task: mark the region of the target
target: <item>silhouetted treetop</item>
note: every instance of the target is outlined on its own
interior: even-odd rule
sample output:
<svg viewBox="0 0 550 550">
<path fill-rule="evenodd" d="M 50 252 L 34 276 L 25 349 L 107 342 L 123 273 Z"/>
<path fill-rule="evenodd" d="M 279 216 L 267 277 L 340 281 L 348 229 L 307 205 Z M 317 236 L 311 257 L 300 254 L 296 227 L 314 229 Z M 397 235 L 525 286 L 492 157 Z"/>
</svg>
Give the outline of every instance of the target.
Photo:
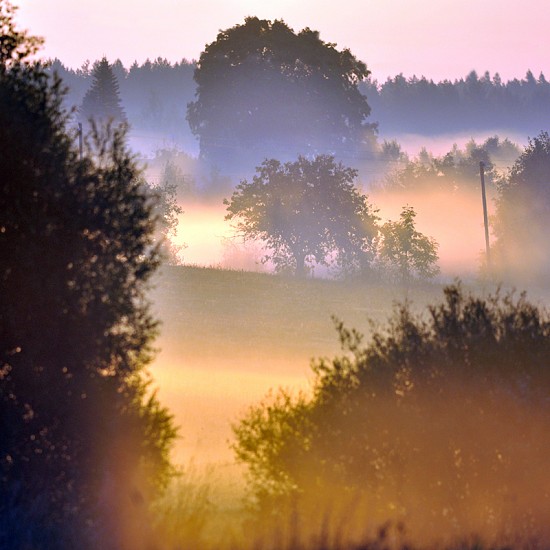
<svg viewBox="0 0 550 550">
<path fill-rule="evenodd" d="M 550 114 L 550 85 L 542 73 L 536 79 L 531 71 L 527 71 L 525 77 L 503 81 L 498 73 L 492 75 L 487 71 L 481 76 L 472 70 L 466 77 L 436 82 L 426 77 L 406 77 L 400 74 L 383 82 L 379 82 L 370 78 L 360 84 L 359 89 L 368 96 L 375 120 L 379 121 L 381 132 L 411 132 L 423 134 L 431 133 L 438 134 L 454 131 L 487 129 L 492 131 L 502 129 L 533 133 L 540 131 L 541 120 L 547 119 Z"/>
<path fill-rule="evenodd" d="M 321 40 L 318 33 L 307 28 L 297 34 L 282 21 L 261 20 L 256 17 L 247 17 L 245 23 L 220 32 L 214 42 L 207 45 L 198 62 L 195 77 L 197 84 L 197 99 L 188 105 L 188 119 L 193 133 L 199 137 L 202 155 L 222 164 L 229 154 L 242 157 L 251 148 L 256 149 L 256 156 L 265 157 L 274 155 L 287 157 L 309 152 L 337 152 L 344 147 L 348 148 L 357 147 L 363 138 L 362 133 L 372 134 L 372 128 L 365 122 L 371 109 L 357 86 L 369 73 L 365 64 L 354 57 L 348 49 L 338 50 L 335 45 Z"/>
<path fill-rule="evenodd" d="M 550 260 L 548 254 L 548 236 L 550 228 L 550 135 L 546 132 L 542 132 L 537 136 L 528 140 L 528 144 L 506 176 L 500 183 L 496 214 L 493 221 L 494 234 L 497 238 L 494 248 L 496 275 L 500 277 L 509 278 L 514 282 L 547 284 L 550 267 Z"/>
<path fill-rule="evenodd" d="M 10 2 L 3 0 L 0 4 L 0 70 L 4 71 L 13 67 L 14 64 L 24 62 L 28 57 L 37 52 L 43 41 L 40 37 L 30 36 L 27 32 L 16 28 L 13 19 L 16 9 Z"/>
<path fill-rule="evenodd" d="M 84 97 L 80 109 L 80 116 L 82 121 L 86 122 L 91 118 L 100 121 L 106 122 L 110 120 L 120 123 L 127 123 L 126 115 L 122 106 L 119 91 L 119 85 L 112 68 L 105 57 L 94 65 L 92 73 L 93 82 Z"/>
</svg>

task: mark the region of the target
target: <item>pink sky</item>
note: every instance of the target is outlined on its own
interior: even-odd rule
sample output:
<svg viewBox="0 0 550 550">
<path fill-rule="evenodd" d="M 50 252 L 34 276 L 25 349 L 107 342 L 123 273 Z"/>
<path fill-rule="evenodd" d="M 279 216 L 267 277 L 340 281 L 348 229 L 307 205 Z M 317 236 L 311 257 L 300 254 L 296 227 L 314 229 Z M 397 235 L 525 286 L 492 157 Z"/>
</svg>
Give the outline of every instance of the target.
<svg viewBox="0 0 550 550">
<path fill-rule="evenodd" d="M 424 75 L 435 80 L 465 76 L 470 70 L 499 72 L 504 79 L 524 76 L 528 68 L 537 76 L 542 71 L 550 79 L 550 7 L 547 0 L 341 0 L 337 2 L 324 0 L 153 0 L 12 0 L 19 7 L 18 22 L 24 27 L 46 39 L 45 57 L 57 57 L 70 67 L 79 67 L 86 59 L 95 60 L 105 55 L 112 61 L 119 57 L 127 67 L 135 60 L 141 63 L 147 58 L 163 57 L 173 61 L 198 58 L 205 44 L 214 40 L 218 31 L 242 22 L 247 14 L 269 19 L 282 18 L 296 31 L 308 26 L 321 32 L 321 39 L 346 47 L 367 64 L 375 78 L 382 81 L 401 72 L 405 75 Z"/>
</svg>

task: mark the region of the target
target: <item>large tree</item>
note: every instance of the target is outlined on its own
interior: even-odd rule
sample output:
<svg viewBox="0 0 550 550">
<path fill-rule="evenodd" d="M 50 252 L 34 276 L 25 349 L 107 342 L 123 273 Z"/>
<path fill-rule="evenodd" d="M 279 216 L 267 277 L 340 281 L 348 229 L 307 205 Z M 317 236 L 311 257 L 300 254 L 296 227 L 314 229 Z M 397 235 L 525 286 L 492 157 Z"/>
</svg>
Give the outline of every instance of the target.
<svg viewBox="0 0 550 550">
<path fill-rule="evenodd" d="M 300 156 L 297 161 L 284 163 L 273 159 L 264 161 L 251 181 L 243 180 L 237 187 L 230 200 L 223 201 L 227 206 L 227 220 L 237 220 L 236 228 L 244 238 L 262 240 L 268 248 L 267 259 L 272 260 L 278 270 L 292 269 L 298 277 L 306 274 L 308 264 L 316 263 L 326 265 L 334 263 L 344 270 L 359 269 L 366 267 L 370 261 L 373 249 L 373 240 L 376 234 L 376 216 L 365 195 L 361 194 L 354 184 L 358 172 L 337 162 L 331 156 L 321 155 L 311 160 Z"/>
<path fill-rule="evenodd" d="M 500 185 L 496 213 L 493 226 L 497 241 L 493 249 L 493 257 L 495 274 L 519 282 L 533 282 L 546 285 L 550 269 L 548 238 L 550 227 L 550 136 L 547 132 L 542 132 L 537 136 L 529 140 L 528 144 Z"/>
<path fill-rule="evenodd" d="M 170 471 L 168 452 L 175 433 L 170 415 L 153 396 L 148 396 L 145 368 L 150 358 L 155 326 L 146 301 L 147 283 L 159 260 L 153 241 L 152 201 L 139 181 L 137 167 L 125 147 L 123 131 L 108 131 L 93 136 L 82 160 L 75 149 L 74 136 L 65 131 L 70 115 L 62 109 L 61 82 L 51 80 L 43 66 L 24 63 L 37 44 L 14 28 L 12 7 L 0 1 L 0 212 L 0 422 L 0 547 L 5 548 L 120 548 L 124 518 L 140 537 L 139 524 L 150 497 L 164 484 Z"/>
<path fill-rule="evenodd" d="M 245 23 L 220 32 L 215 41 L 207 45 L 198 62 L 195 74 L 197 85 L 197 99 L 188 105 L 188 118 L 192 131 L 200 140 L 201 155 L 223 168 L 251 162 L 257 163 L 267 157 L 294 158 L 299 154 L 330 153 L 349 158 L 373 137 L 373 127 L 366 122 L 370 109 L 366 99 L 358 90 L 358 83 L 369 74 L 365 64 L 355 58 L 348 49 L 338 50 L 334 44 L 324 42 L 319 37 L 319 33 L 308 28 L 296 33 L 281 20 L 270 21 L 248 16 Z"/>
</svg>

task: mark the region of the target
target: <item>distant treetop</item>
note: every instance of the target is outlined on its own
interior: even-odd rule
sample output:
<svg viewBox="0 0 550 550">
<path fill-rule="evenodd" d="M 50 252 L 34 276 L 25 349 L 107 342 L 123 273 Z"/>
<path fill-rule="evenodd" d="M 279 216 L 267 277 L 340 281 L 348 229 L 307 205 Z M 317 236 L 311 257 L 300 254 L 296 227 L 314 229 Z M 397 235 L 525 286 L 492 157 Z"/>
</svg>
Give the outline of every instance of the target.
<svg viewBox="0 0 550 550">
<path fill-rule="evenodd" d="M 197 99 L 188 105 L 188 119 L 193 133 L 199 137 L 202 156 L 222 166 L 238 158 L 242 161 L 248 154 L 257 165 L 264 157 L 295 158 L 297 154 L 337 153 L 343 148 L 348 149 L 359 146 L 365 134 L 372 135 L 372 127 L 366 122 L 370 109 L 365 96 L 360 93 L 357 84 L 369 75 L 366 65 L 355 58 L 348 49 L 338 50 L 335 44 L 323 42 L 319 37 L 319 33 L 308 28 L 296 33 L 282 20 L 270 21 L 248 16 L 245 23 L 220 32 L 215 41 L 207 45 L 198 62 L 194 77 L 197 83 Z"/>
<path fill-rule="evenodd" d="M 80 117 L 83 122 L 87 122 L 90 118 L 94 118 L 98 122 L 102 121 L 106 122 L 110 120 L 119 123 L 126 123 L 127 119 L 121 101 L 119 91 L 119 85 L 112 68 L 105 57 L 95 64 L 92 73 L 93 82 L 85 95 L 80 108 Z"/>
</svg>

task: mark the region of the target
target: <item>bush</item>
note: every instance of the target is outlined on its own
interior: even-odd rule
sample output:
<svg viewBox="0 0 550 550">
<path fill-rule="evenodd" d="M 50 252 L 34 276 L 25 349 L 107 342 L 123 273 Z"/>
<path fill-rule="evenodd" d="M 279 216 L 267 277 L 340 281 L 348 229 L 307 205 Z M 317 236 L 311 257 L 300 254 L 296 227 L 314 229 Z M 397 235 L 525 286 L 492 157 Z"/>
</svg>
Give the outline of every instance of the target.
<svg viewBox="0 0 550 550">
<path fill-rule="evenodd" d="M 375 331 L 366 345 L 361 335 L 337 323 L 345 355 L 314 363 L 315 380 L 312 395 L 293 398 L 283 392 L 253 408 L 234 428 L 236 457 L 248 465 L 257 504 L 264 513 L 299 505 L 303 515 L 318 518 L 324 507 L 332 511 L 354 500 L 365 514 L 359 526 L 376 525 L 388 520 L 403 521 L 415 542 L 431 542 L 447 537 L 466 537 L 473 533 L 492 539 L 539 535 L 548 542 L 547 516 L 550 511 L 549 483 L 544 473 L 548 466 L 550 403 L 548 399 L 550 387 L 550 322 L 547 314 L 520 296 L 498 293 L 482 298 L 467 295 L 459 284 L 445 289 L 445 301 L 428 309 L 427 315 L 415 316 L 408 305 L 399 306 L 385 329 Z"/>
</svg>

